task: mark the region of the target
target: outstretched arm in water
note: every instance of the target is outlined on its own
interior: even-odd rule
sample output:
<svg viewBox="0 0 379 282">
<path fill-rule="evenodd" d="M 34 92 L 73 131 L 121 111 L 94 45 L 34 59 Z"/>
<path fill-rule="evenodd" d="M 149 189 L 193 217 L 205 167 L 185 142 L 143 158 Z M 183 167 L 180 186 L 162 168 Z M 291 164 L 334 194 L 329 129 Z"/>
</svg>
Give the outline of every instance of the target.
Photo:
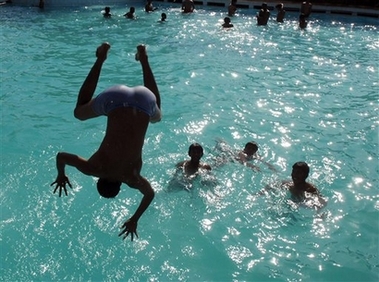
<svg viewBox="0 0 379 282">
<path fill-rule="evenodd" d="M 84 174 L 97 176 L 97 170 L 86 160 L 76 155 L 68 153 L 59 152 L 56 157 L 56 165 L 58 173 L 56 180 L 50 186 L 55 185 L 54 194 L 59 188 L 59 196 L 61 196 L 63 190 L 67 197 L 67 191 L 66 184 L 72 189 L 72 186 L 68 178 L 65 173 L 65 166 L 68 165 L 75 167 Z"/>
<path fill-rule="evenodd" d="M 137 228 L 137 224 L 139 219 L 149 206 L 154 198 L 154 191 L 151 186 L 149 182 L 143 177 L 139 177 L 139 180 L 135 183 L 129 183 L 128 185 L 139 190 L 143 195 L 142 201 L 133 216 L 124 223 L 121 227 L 122 231 L 118 235 L 123 237 L 124 240 L 130 233 L 132 242 L 134 238 L 134 234 L 138 239 Z"/>
</svg>

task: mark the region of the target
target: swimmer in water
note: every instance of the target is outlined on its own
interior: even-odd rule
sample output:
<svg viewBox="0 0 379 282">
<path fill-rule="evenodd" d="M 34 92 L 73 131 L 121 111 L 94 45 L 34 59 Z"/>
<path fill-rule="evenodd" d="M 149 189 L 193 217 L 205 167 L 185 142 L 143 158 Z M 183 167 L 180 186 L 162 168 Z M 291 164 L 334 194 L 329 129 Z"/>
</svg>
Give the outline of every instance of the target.
<svg viewBox="0 0 379 282">
<path fill-rule="evenodd" d="M 111 18 L 112 14 L 111 16 L 110 9 L 110 7 L 105 7 L 105 9 L 103 15 L 105 18 Z"/>
<path fill-rule="evenodd" d="M 145 6 L 145 12 L 152 12 L 158 9 L 157 7 L 153 7 L 152 0 L 148 0 Z"/>
<path fill-rule="evenodd" d="M 206 170 L 210 171 L 211 167 L 207 164 L 201 163 L 200 160 L 202 158 L 203 154 L 203 148 L 200 144 L 196 143 L 192 143 L 194 144 L 191 144 L 188 151 L 188 155 L 189 155 L 191 159 L 189 160 L 184 161 L 180 162 L 175 166 L 178 168 L 182 168 L 185 175 L 188 176 L 196 175 L 197 174 L 199 170 Z"/>
<path fill-rule="evenodd" d="M 257 19 L 257 24 L 260 25 L 267 25 L 270 16 L 270 12 L 268 8 L 267 3 L 263 3 L 261 9 L 256 17 Z"/>
<path fill-rule="evenodd" d="M 161 18 L 159 22 L 165 22 L 167 18 L 167 17 L 166 13 L 162 13 L 161 16 Z"/>
<path fill-rule="evenodd" d="M 134 15 L 135 11 L 135 7 L 130 7 L 129 12 L 128 12 L 125 14 L 124 15 L 126 18 L 131 19 L 135 19 L 135 13 Z"/>
<path fill-rule="evenodd" d="M 144 45 L 137 46 L 138 59 L 142 67 L 144 86 L 129 87 L 124 85 L 118 85 L 108 88 L 93 99 L 103 64 L 107 58 L 110 47 L 109 43 L 103 43 L 96 49 L 96 60 L 81 88 L 78 97 L 74 115 L 79 120 L 85 120 L 101 116 L 107 116 L 107 126 L 104 138 L 99 148 L 88 160 L 77 155 L 60 151 L 56 157 L 56 163 L 58 174 L 55 181 L 50 185 L 55 185 L 54 193 L 58 190 L 61 197 L 62 189 L 67 196 L 66 186 L 72 187 L 68 177 L 65 172 L 66 165 L 72 166 L 87 175 L 98 177 L 97 188 L 100 195 L 106 198 L 115 198 L 120 190 L 121 184 L 124 183 L 130 187 L 139 191 L 143 197 L 136 211 L 122 226 L 122 230 L 120 234 L 125 239 L 130 233 L 132 241 L 137 234 L 137 223 L 154 198 L 154 191 L 148 181 L 140 175 L 142 167 L 142 150 L 144 143 L 144 138 L 150 122 L 154 123 L 161 120 L 161 100 L 158 88 L 148 60 L 148 56 Z"/>
<path fill-rule="evenodd" d="M 230 28 L 234 26 L 231 22 L 231 19 L 229 17 L 225 17 L 224 19 L 224 23 L 222 25 L 223 28 Z"/>
<path fill-rule="evenodd" d="M 307 27 L 307 23 L 306 18 L 304 14 L 300 14 L 299 19 L 299 25 L 300 29 L 305 29 Z"/>
<path fill-rule="evenodd" d="M 216 149 L 220 150 L 222 153 L 226 153 L 228 155 L 220 158 L 216 159 L 216 164 L 221 165 L 225 163 L 229 160 L 233 161 L 237 160 L 240 163 L 247 167 L 251 168 L 255 171 L 261 171 L 260 167 L 256 166 L 250 162 L 256 160 L 265 164 L 271 171 L 277 172 L 276 168 L 271 164 L 263 160 L 257 153 L 259 148 L 257 143 L 253 141 L 247 142 L 244 147 L 244 149 L 238 152 L 233 151 L 230 147 L 225 141 L 221 140 L 217 140 Z"/>
<path fill-rule="evenodd" d="M 182 8 L 182 13 L 190 13 L 194 12 L 195 8 L 195 6 L 193 0 L 183 0 L 181 10 Z"/>
<path fill-rule="evenodd" d="M 282 181 L 280 188 L 287 189 L 291 194 L 291 198 L 294 202 L 299 203 L 303 203 L 307 206 L 312 208 L 319 209 L 323 207 L 327 204 L 326 200 L 322 197 L 319 191 L 316 186 L 306 181 L 309 175 L 310 169 L 307 163 L 301 161 L 295 163 L 292 167 L 291 177 L 293 181 Z M 266 191 L 273 190 L 273 188 L 267 185 L 264 190 L 260 191 L 258 194 L 262 195 Z"/>
</svg>

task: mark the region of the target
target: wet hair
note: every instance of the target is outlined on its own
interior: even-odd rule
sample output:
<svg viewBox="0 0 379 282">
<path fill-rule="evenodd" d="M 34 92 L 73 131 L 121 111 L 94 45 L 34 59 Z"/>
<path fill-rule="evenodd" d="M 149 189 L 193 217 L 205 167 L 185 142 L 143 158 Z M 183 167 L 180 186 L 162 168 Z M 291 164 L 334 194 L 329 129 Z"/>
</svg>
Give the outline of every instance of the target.
<svg viewBox="0 0 379 282">
<path fill-rule="evenodd" d="M 293 169 L 297 169 L 303 171 L 306 177 L 304 178 L 307 178 L 309 174 L 310 170 L 310 169 L 307 163 L 302 161 L 298 161 L 300 162 L 296 162 L 292 167 Z"/>
<path fill-rule="evenodd" d="M 165 18 L 166 20 L 167 16 L 166 13 L 162 13 L 161 16 L 161 18 Z"/>
<path fill-rule="evenodd" d="M 247 142 L 245 145 L 245 147 L 250 146 L 254 147 L 257 151 L 258 149 L 259 148 L 257 143 L 254 141 L 249 141 L 251 142 Z"/>
<path fill-rule="evenodd" d="M 190 145 L 188 151 L 188 155 L 190 155 L 192 150 L 196 148 L 199 148 L 201 152 L 201 154 L 203 154 L 203 150 L 202 146 L 198 143 L 194 143 Z"/>
<path fill-rule="evenodd" d="M 277 10 L 278 9 L 282 9 L 284 5 L 282 4 L 284 3 L 280 3 L 276 5 Z"/>
<path fill-rule="evenodd" d="M 100 195 L 105 198 L 113 198 L 117 196 L 120 190 L 121 182 L 117 182 L 111 181 L 108 180 L 103 178 L 99 178 L 97 182 L 97 189 Z"/>
<path fill-rule="evenodd" d="M 131 6 L 133 7 L 130 7 L 130 12 L 135 12 L 135 7 Z"/>
<path fill-rule="evenodd" d="M 225 17 L 224 20 L 225 23 L 230 23 L 231 21 L 232 20 L 228 17 Z"/>
</svg>

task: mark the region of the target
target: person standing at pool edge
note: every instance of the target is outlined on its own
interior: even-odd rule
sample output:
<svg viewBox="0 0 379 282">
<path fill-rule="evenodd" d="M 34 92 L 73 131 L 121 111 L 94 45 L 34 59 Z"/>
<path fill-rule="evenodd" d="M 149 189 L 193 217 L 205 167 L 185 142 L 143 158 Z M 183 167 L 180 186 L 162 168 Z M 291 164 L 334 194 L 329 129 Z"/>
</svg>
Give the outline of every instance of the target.
<svg viewBox="0 0 379 282">
<path fill-rule="evenodd" d="M 122 182 L 133 188 L 137 189 L 144 195 L 135 213 L 121 226 L 122 230 L 120 234 L 125 239 L 130 233 L 132 242 L 135 234 L 138 238 L 137 231 L 137 224 L 139 219 L 151 203 L 154 197 L 154 191 L 148 181 L 140 175 L 142 164 L 142 150 L 145 136 L 149 122 L 158 122 L 161 118 L 161 101 L 159 91 L 153 74 L 149 64 L 145 46 L 139 44 L 136 58 L 140 61 L 143 73 L 144 86 L 138 86 L 131 88 L 124 85 L 113 86 L 99 94 L 96 98 L 92 98 L 96 89 L 102 66 L 107 57 L 110 47 L 109 43 L 104 43 L 97 48 L 96 54 L 97 58 L 79 92 L 77 103 L 73 115 L 80 120 L 85 120 L 103 115 L 107 116 L 107 126 L 104 138 L 98 150 L 87 160 L 74 154 L 59 152 L 56 158 L 56 163 L 58 174 L 56 180 L 50 185 L 55 185 L 54 193 L 59 189 L 59 197 L 63 190 L 67 196 L 66 185 L 72 187 L 65 173 L 65 166 L 70 165 L 87 175 L 98 177 L 97 188 L 100 195 L 107 198 L 113 198 L 119 193 Z"/>
<path fill-rule="evenodd" d="M 309 2 L 311 1 L 306 1 L 302 2 L 300 10 L 300 14 L 304 14 L 304 15 L 307 19 L 310 15 L 312 11 L 312 3 Z"/>
<path fill-rule="evenodd" d="M 284 7 L 283 3 L 280 3 L 275 6 L 278 12 L 277 13 L 277 19 L 276 17 L 277 22 L 281 22 L 282 23 L 284 21 L 285 11 L 283 7 Z"/>
<path fill-rule="evenodd" d="M 236 4 L 237 4 L 237 0 L 232 0 L 229 5 L 228 8 L 228 16 L 230 17 L 235 15 L 237 9 Z"/>
</svg>

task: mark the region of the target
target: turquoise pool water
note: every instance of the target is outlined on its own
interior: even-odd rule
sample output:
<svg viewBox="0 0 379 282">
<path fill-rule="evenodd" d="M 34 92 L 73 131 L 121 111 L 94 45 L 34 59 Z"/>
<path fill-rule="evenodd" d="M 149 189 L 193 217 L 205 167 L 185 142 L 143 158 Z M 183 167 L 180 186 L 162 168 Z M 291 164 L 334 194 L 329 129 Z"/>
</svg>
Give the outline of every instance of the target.
<svg viewBox="0 0 379 282">
<path fill-rule="evenodd" d="M 378 179 L 378 75 L 379 25 L 377 19 L 314 14 L 306 31 L 297 30 L 297 14 L 288 13 L 284 25 L 271 21 L 267 27 L 256 26 L 253 12 L 243 11 L 231 20 L 236 26 L 229 31 L 220 28 L 225 11 L 200 7 L 194 15 L 180 15 L 178 6 L 163 5 L 156 13 L 146 14 L 137 5 L 137 21 L 126 20 L 122 16 L 130 7 L 112 7 L 113 19 L 102 19 L 100 6 L 44 11 L 23 7 L 4 7 L 0 8 L 1 30 L 1 115 L 2 171 L 0 196 L 1 202 L 1 281 L 353 281 L 378 281 L 378 226 L 379 204 Z M 160 88 L 164 118 L 161 123 L 150 126 L 146 136 L 143 173 L 151 182 L 156 192 L 155 200 L 139 222 L 139 239 L 132 242 L 118 238 L 119 227 L 135 210 L 141 198 L 139 193 L 124 186 L 118 197 L 110 201 L 100 198 L 95 187 L 96 179 L 83 175 L 71 167 L 66 169 L 74 188 L 67 197 L 58 198 L 49 185 L 56 177 L 55 156 L 58 151 L 68 151 L 88 158 L 99 145 L 104 134 L 106 120 L 101 118 L 80 122 L 72 117 L 78 91 L 94 60 L 95 49 L 103 40 L 112 44 L 97 90 L 122 82 L 132 86 L 142 83 L 140 65 L 134 61 L 135 47 L 140 42 L 147 44 L 151 64 Z M 254 140 L 260 144 L 259 154 L 278 169 L 276 174 L 259 162 L 262 172 L 257 172 L 232 162 L 213 169 L 212 175 L 194 180 L 190 193 L 173 180 L 176 163 L 187 158 L 186 151 L 192 142 L 201 142 L 205 150 L 204 161 L 212 165 L 219 154 L 215 147 L 217 139 L 222 139 L 234 150 L 241 149 L 246 142 Z M 292 164 L 301 159 L 311 165 L 309 181 L 315 184 L 328 201 L 328 205 L 319 212 L 290 203 L 288 194 L 280 189 L 261 197 L 254 194 L 268 184 L 274 186 L 283 179 L 289 179 Z M 161 11 L 168 14 L 168 23 L 157 23 Z"/>
</svg>

